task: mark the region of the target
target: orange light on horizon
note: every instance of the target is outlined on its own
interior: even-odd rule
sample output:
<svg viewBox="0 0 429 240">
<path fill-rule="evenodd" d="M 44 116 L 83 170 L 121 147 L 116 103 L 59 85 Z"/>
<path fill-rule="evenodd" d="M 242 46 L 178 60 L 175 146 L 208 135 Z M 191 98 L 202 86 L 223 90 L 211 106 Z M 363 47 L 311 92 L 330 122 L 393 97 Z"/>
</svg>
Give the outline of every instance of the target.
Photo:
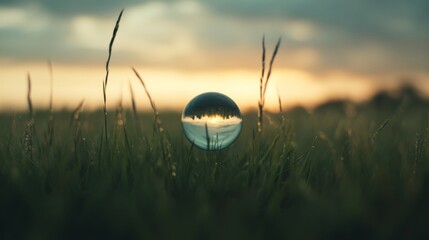
<svg viewBox="0 0 429 240">
<path fill-rule="evenodd" d="M 259 70 L 243 70 L 239 69 L 231 70 L 183 71 L 176 69 L 153 68 L 149 69 L 136 67 L 143 77 L 150 92 L 159 109 L 166 110 L 182 111 L 190 99 L 199 94 L 213 91 L 222 93 L 232 98 L 243 112 L 257 108 L 259 85 Z M 330 99 L 348 99 L 359 102 L 369 98 L 381 87 L 364 76 L 357 76 L 342 72 L 332 72 L 321 77 L 296 69 L 286 69 L 276 68 L 273 72 L 267 91 L 266 110 L 278 111 L 278 92 L 282 100 L 283 108 L 287 109 L 299 105 L 310 108 Z M 85 109 L 90 110 L 101 108 L 103 102 L 102 95 L 102 83 L 105 73 L 102 66 L 96 67 L 54 65 L 53 97 L 55 109 L 73 109 L 81 100 L 85 98 Z M 15 111 L 25 110 L 27 106 L 26 99 L 27 90 L 26 81 L 27 71 L 31 74 L 33 88 L 31 95 L 35 108 L 47 108 L 49 100 L 50 88 L 50 78 L 48 69 L 46 65 L 41 64 L 37 65 L 20 65 L 0 66 L 0 111 L 10 110 Z M 129 67 L 112 67 L 107 88 L 107 102 L 109 108 L 114 109 L 122 101 L 124 107 L 131 107 L 129 88 L 129 82 L 135 93 L 138 109 L 143 110 L 149 110 L 150 106 L 142 87 Z"/>
</svg>

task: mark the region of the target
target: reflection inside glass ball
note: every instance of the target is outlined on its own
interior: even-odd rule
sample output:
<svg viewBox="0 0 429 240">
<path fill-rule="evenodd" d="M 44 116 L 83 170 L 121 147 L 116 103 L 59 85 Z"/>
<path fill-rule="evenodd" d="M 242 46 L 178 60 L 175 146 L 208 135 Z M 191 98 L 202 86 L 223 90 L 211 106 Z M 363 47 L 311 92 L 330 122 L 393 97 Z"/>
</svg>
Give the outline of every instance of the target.
<svg viewBox="0 0 429 240">
<path fill-rule="evenodd" d="M 231 145 L 236 140 L 240 133 L 242 122 L 242 117 L 239 109 L 233 100 L 225 95 L 214 92 L 208 92 L 197 96 L 191 100 L 185 108 L 182 114 L 182 124 L 185 135 L 189 141 L 199 148 L 205 150 L 221 150 Z"/>
</svg>

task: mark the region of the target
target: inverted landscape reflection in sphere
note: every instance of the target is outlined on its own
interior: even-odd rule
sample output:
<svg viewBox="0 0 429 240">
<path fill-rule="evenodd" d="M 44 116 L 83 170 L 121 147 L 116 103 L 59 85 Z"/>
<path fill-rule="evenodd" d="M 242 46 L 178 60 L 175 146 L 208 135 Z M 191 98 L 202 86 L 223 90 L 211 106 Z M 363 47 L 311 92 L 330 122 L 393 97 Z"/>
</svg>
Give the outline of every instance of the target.
<svg viewBox="0 0 429 240">
<path fill-rule="evenodd" d="M 231 145 L 236 140 L 240 133 L 242 125 L 242 117 L 239 108 L 231 98 L 223 94 L 215 92 L 207 92 L 197 96 L 190 101 L 185 108 L 182 114 L 182 124 L 185 135 L 189 141 L 199 148 L 205 150 L 221 150 Z"/>
</svg>

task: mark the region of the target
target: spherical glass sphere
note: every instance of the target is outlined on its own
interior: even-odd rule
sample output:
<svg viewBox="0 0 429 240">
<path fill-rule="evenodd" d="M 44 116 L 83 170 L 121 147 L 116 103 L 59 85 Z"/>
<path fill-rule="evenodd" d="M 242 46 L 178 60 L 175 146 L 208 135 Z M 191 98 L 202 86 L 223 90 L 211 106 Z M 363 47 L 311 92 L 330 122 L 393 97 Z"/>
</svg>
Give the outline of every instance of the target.
<svg viewBox="0 0 429 240">
<path fill-rule="evenodd" d="M 185 108 L 182 114 L 182 124 L 185 135 L 189 141 L 199 148 L 205 150 L 221 150 L 231 145 L 236 140 L 240 133 L 242 125 L 242 117 L 239 108 L 232 99 L 225 95 L 215 92 L 207 92 L 197 96 L 190 101 Z"/>
</svg>

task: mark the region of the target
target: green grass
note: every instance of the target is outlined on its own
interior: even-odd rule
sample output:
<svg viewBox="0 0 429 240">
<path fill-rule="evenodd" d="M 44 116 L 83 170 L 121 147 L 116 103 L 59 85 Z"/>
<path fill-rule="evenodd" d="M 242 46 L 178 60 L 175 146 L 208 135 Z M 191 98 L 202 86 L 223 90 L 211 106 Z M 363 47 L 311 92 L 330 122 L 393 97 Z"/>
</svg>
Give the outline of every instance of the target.
<svg viewBox="0 0 429 240">
<path fill-rule="evenodd" d="M 154 114 L 137 113 L 133 96 L 133 111 L 123 110 L 121 105 L 117 111 L 107 114 L 107 99 L 106 92 L 112 48 L 122 14 L 122 10 L 115 25 L 109 47 L 105 78 L 103 82 L 103 110 L 96 112 L 81 112 L 83 100 L 74 112 L 52 112 L 52 67 L 50 63 L 51 85 L 50 110 L 43 112 L 33 112 L 31 97 L 31 78 L 28 74 L 28 100 L 29 113 L 0 113 L 0 239 L 258 239 L 429 239 L 427 224 L 429 195 L 428 104 L 413 97 L 401 102 L 387 101 L 385 95 L 378 95 L 371 104 L 360 106 L 337 104 L 326 105 L 309 114 L 301 108 L 279 114 L 269 114 L 263 111 L 265 92 L 280 39 L 275 48 L 265 81 L 265 44 L 263 39 L 263 51 L 258 112 L 245 115 L 242 132 L 238 140 L 225 151 L 204 152 L 192 146 L 185 138 L 180 125 L 180 113 L 159 113 L 143 81 L 135 69 L 150 101 Z"/>
<path fill-rule="evenodd" d="M 428 121 L 426 107 L 392 106 L 392 110 L 369 105 L 345 111 L 334 107 L 325 108 L 310 114 L 299 109 L 285 113 L 283 125 L 280 114 L 267 114 L 262 139 L 257 138 L 257 113 L 250 113 L 244 116 L 243 130 L 237 142 L 222 152 L 205 152 L 191 146 L 182 133 L 179 113 L 160 113 L 164 129 L 161 142 L 159 131 L 154 130 L 153 115 L 140 113 L 137 118 L 129 111 L 108 114 L 109 141 L 104 141 L 104 112 L 82 112 L 78 120 L 70 120 L 71 112 L 58 112 L 54 114 L 53 131 L 48 127 L 49 112 L 35 112 L 34 125 L 28 125 L 28 113 L 0 114 L 0 239 L 271 239 L 288 237 L 294 239 L 398 239 L 427 238 L 426 224 L 429 213 L 429 171 L 427 133 Z M 165 142 L 171 143 L 166 151 Z"/>
</svg>

